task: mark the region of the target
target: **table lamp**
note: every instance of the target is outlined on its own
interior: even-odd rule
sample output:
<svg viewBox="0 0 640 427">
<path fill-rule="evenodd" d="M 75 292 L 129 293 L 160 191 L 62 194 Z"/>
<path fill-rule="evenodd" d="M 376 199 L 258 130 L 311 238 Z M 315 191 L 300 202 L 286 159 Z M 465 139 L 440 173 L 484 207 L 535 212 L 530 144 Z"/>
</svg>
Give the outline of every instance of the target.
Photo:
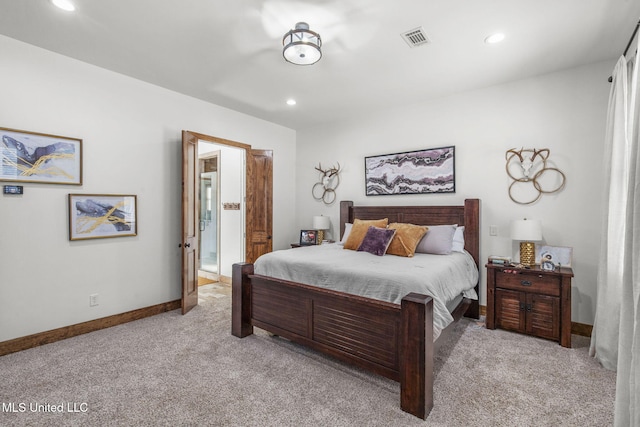
<svg viewBox="0 0 640 427">
<path fill-rule="evenodd" d="M 513 221 L 511 224 L 511 236 L 512 240 L 520 241 L 520 264 L 530 267 L 535 265 L 535 245 L 534 241 L 538 241 L 542 240 L 541 222 L 537 220 L 530 220 L 526 219 Z"/>
<path fill-rule="evenodd" d="M 324 239 L 324 230 L 329 230 L 331 225 L 329 217 L 320 215 L 321 216 L 313 216 L 313 224 L 312 228 L 318 230 L 318 235 L 317 244 L 321 244 Z"/>
</svg>

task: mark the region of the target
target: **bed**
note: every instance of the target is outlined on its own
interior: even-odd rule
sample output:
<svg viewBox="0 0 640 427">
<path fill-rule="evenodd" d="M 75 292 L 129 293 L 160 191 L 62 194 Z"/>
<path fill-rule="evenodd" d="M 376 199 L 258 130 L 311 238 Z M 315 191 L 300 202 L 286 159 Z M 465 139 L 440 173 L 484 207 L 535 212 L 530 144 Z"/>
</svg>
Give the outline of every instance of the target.
<svg viewBox="0 0 640 427">
<path fill-rule="evenodd" d="M 453 322 L 441 330 L 437 328 L 435 334 L 440 336 L 434 343 L 434 299 L 423 293 L 411 292 L 401 297 L 399 303 L 386 301 L 341 291 L 339 286 L 332 289 L 254 273 L 254 264 L 242 263 L 233 265 L 232 282 L 232 335 L 242 338 L 252 334 L 254 326 L 372 372 L 400 382 L 401 409 L 425 420 L 433 406 L 433 357 L 436 346 L 451 329 L 453 324 L 464 315 L 474 318 L 480 317 L 478 299 L 460 298 L 456 306 L 448 308 Z M 463 205 L 449 206 L 356 206 L 348 200 L 340 203 L 340 235 L 344 235 L 346 223 L 353 223 L 355 219 L 368 220 L 388 218 L 389 222 L 408 223 L 419 225 L 436 225 L 453 224 L 464 225 L 464 249 L 478 269 L 479 263 L 479 199 L 466 199 Z M 478 282 L 473 289 L 478 293 Z M 296 252 L 307 249 L 290 249 Z"/>
</svg>

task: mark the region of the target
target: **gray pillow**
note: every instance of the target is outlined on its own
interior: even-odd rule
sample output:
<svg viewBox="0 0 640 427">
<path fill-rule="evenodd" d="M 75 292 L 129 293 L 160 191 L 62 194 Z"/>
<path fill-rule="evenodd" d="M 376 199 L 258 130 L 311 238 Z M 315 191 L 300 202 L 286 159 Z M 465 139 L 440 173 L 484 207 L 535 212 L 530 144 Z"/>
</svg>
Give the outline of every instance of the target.
<svg viewBox="0 0 640 427">
<path fill-rule="evenodd" d="M 450 254 L 452 251 L 453 237 L 457 227 L 456 225 L 440 225 L 436 226 L 428 226 L 428 231 L 418 244 L 415 253 L 440 254 Z"/>
</svg>

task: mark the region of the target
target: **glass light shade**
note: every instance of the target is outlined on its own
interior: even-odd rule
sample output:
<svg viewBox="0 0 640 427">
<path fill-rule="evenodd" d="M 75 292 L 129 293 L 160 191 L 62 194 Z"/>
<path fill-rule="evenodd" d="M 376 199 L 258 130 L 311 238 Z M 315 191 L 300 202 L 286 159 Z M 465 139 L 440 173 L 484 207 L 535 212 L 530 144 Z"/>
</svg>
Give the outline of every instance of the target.
<svg viewBox="0 0 640 427">
<path fill-rule="evenodd" d="M 538 220 L 534 220 L 524 219 L 522 220 L 516 220 L 511 223 L 511 239 L 519 241 L 538 241 L 542 240 L 542 235 L 541 222 Z"/>
<path fill-rule="evenodd" d="M 283 55 L 286 61 L 298 65 L 310 65 L 319 61 L 322 55 L 321 50 L 322 43 L 320 35 L 310 30 L 308 24 L 302 22 L 298 22 L 294 29 L 287 32 L 283 38 Z"/>
</svg>

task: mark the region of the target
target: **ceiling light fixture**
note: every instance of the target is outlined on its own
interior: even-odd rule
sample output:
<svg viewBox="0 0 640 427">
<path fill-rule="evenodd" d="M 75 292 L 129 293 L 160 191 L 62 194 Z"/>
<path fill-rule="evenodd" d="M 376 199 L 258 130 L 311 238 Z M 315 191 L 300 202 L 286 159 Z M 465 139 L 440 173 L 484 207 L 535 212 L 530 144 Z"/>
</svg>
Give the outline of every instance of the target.
<svg viewBox="0 0 640 427">
<path fill-rule="evenodd" d="M 505 39 L 505 35 L 502 33 L 497 33 L 489 36 L 484 39 L 485 43 L 489 44 L 493 44 L 498 43 Z"/>
<path fill-rule="evenodd" d="M 59 8 L 64 10 L 67 11 L 73 11 L 75 10 L 75 6 L 73 4 L 70 0 L 51 0 L 52 3 Z"/>
<path fill-rule="evenodd" d="M 310 30 L 308 24 L 304 22 L 298 22 L 295 27 L 284 35 L 283 40 L 283 55 L 286 61 L 298 65 L 311 65 L 319 61 L 322 56 L 321 48 L 322 42 L 319 34 Z"/>
<path fill-rule="evenodd" d="M 293 99 L 289 99 L 286 101 L 287 105 L 292 106 L 296 105 L 297 101 Z"/>
</svg>

